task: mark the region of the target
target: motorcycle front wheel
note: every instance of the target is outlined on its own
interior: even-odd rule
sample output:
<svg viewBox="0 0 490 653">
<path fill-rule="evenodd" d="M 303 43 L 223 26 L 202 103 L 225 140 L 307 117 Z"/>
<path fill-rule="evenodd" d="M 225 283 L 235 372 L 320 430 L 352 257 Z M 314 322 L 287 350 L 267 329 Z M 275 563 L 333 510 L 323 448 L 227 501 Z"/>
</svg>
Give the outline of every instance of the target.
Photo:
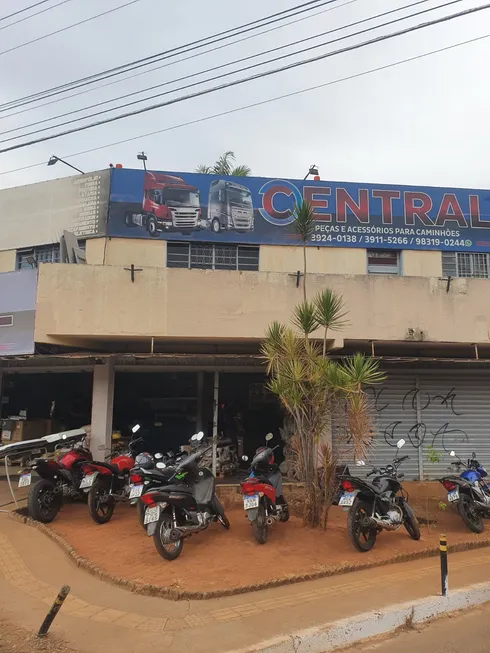
<svg viewBox="0 0 490 653">
<path fill-rule="evenodd" d="M 61 508 L 62 502 L 62 496 L 61 492 L 57 492 L 54 484 L 50 481 L 46 479 L 39 479 L 31 488 L 28 497 L 28 513 L 30 517 L 37 521 L 44 523 L 49 523 L 53 521 Z"/>
<path fill-rule="evenodd" d="M 377 535 L 377 529 L 368 524 L 367 521 L 370 517 L 372 513 L 372 504 L 357 499 L 348 512 L 347 525 L 348 534 L 354 547 L 360 552 L 368 552 L 374 547 Z"/>
<path fill-rule="evenodd" d="M 255 538 L 259 544 L 265 544 L 267 540 L 268 532 L 267 518 L 266 516 L 265 507 L 261 501 L 258 508 L 257 517 L 251 522 L 253 534 Z"/>
<path fill-rule="evenodd" d="M 417 520 L 413 511 L 406 501 L 404 501 L 402 508 L 404 515 L 404 525 L 408 533 L 412 539 L 416 541 L 420 540 L 421 535 L 420 530 L 419 524 Z"/>
<path fill-rule="evenodd" d="M 115 498 L 109 495 L 110 484 L 107 480 L 100 476 L 98 476 L 93 483 L 88 494 L 88 507 L 90 515 L 94 522 L 98 524 L 104 524 L 110 521 L 113 515 L 115 507 Z"/>
<path fill-rule="evenodd" d="M 182 537 L 175 541 L 169 541 L 168 535 L 173 527 L 172 520 L 172 514 L 167 510 L 162 513 L 159 519 L 153 536 L 154 540 L 155 546 L 160 556 L 167 560 L 172 561 L 179 557 L 182 552 L 184 544 L 184 540 Z"/>
<path fill-rule="evenodd" d="M 470 531 L 479 534 L 483 532 L 484 528 L 484 524 L 482 516 L 478 514 L 475 508 L 474 502 L 470 496 L 466 494 L 461 494 L 458 503 L 458 511 L 463 521 Z"/>
</svg>

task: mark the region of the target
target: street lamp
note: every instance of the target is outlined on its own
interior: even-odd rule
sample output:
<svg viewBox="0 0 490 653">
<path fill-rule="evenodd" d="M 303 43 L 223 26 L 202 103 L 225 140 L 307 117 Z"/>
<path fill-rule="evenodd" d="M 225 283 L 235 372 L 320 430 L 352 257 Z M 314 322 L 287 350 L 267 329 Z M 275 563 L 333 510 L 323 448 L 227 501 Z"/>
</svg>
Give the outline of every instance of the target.
<svg viewBox="0 0 490 653">
<path fill-rule="evenodd" d="M 315 164 L 311 165 L 308 172 L 304 178 L 305 181 L 311 174 L 313 176 L 315 181 L 319 181 L 319 172 L 317 167 Z"/>
<path fill-rule="evenodd" d="M 59 161 L 64 164 L 80 173 L 81 174 L 85 174 L 85 173 L 76 167 L 62 159 L 54 155 L 52 155 L 49 160 L 47 164 L 48 166 L 52 166 L 56 164 Z"/>
<path fill-rule="evenodd" d="M 146 167 L 147 156 L 143 151 L 139 153 L 138 152 L 137 159 L 143 161 L 144 170 L 146 171 L 147 168 Z"/>
</svg>

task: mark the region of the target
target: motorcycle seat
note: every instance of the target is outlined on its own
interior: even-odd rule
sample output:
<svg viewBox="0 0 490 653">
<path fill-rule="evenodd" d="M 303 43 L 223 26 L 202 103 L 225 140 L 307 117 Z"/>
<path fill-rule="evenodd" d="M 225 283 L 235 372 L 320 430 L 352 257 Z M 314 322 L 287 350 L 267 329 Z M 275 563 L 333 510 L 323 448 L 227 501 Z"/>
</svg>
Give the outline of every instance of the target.
<svg viewBox="0 0 490 653">
<path fill-rule="evenodd" d="M 119 475 L 121 472 L 117 466 L 110 463 L 96 461 L 98 462 L 94 463 L 96 465 L 103 468 L 107 469 L 113 473 L 114 474 Z"/>
</svg>

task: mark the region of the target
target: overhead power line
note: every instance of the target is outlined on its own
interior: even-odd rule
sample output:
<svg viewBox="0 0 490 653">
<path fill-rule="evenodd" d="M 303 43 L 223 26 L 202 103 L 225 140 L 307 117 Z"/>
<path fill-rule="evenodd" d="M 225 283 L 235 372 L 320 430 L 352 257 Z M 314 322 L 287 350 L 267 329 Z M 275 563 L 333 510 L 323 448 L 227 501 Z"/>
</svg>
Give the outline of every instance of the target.
<svg viewBox="0 0 490 653">
<path fill-rule="evenodd" d="M 44 4 L 52 0 L 40 0 L 40 1 L 22 9 L 16 11 L 8 15 L 1 17 L 0 16 L 0 21 L 6 20 L 22 13 L 36 7 Z"/>
<path fill-rule="evenodd" d="M 71 154 L 65 155 L 61 158 L 68 159 L 73 158 L 119 145 L 193 125 L 198 124 L 253 108 L 289 98 L 355 79 L 392 68 L 466 45 L 471 44 L 490 38 L 490 33 L 470 39 L 401 60 L 324 83 L 284 94 L 232 109 L 175 125 L 136 136 L 98 146 Z M 0 171 L 0 176 L 23 171 L 46 165 L 46 159 L 37 163 L 5 171 Z"/>
<path fill-rule="evenodd" d="M 64 27 L 50 33 L 41 36 L 8 49 L 0 52 L 0 56 L 17 50 L 55 35 L 61 33 L 78 26 L 94 20 L 101 17 L 115 12 L 126 7 L 135 4 L 141 0 L 131 0 L 124 4 L 106 11 L 83 20 Z"/>
<path fill-rule="evenodd" d="M 56 8 L 74 0 L 62 0 L 56 4 L 29 15 L 21 18 L 7 25 L 0 27 L 0 31 L 8 28 L 25 21 L 36 16 L 44 13 Z"/>
<path fill-rule="evenodd" d="M 332 4 L 340 0 L 311 0 L 294 7 L 265 17 L 186 44 L 140 59 L 55 87 L 8 102 L 0 106 L 0 110 L 5 110 L 52 96 L 59 93 L 77 88 L 121 74 L 163 59 L 172 57 L 236 36 L 233 32 L 238 31 L 242 34 L 314 9 L 320 6 Z M 292 10 L 296 13 L 291 14 Z M 290 15 L 285 16 L 286 12 Z"/>
<path fill-rule="evenodd" d="M 146 69 L 132 75 L 111 81 L 96 87 L 90 88 L 86 88 L 70 95 L 66 95 L 35 106 L 29 106 L 19 111 L 0 116 L 0 120 L 2 120 L 57 103 L 82 95 L 89 93 L 145 75 L 152 73 L 163 68 L 168 67 L 238 44 L 284 28 L 291 25 L 310 19 L 322 14 L 333 11 L 360 1 L 361 0 L 348 0 L 341 4 L 313 13 L 267 29 L 261 32 L 249 35 L 243 38 L 232 41 L 201 52 L 196 52 L 190 56 L 166 63 L 151 69 Z M 16 107 L 0 110 L 0 113 L 2 113 Z M 31 101 L 36 103 L 40 99 L 36 99 Z M 67 92 L 72 89 L 68 89 L 68 91 L 59 91 L 59 93 Z M 419 0 L 422 2 L 427 2 L 431 0 Z M 122 73 L 131 71 L 123 71 Z M 16 106 L 24 106 L 20 104 Z"/>
<path fill-rule="evenodd" d="M 440 5 L 404 16 L 322 43 L 261 62 L 241 68 L 164 92 L 90 114 L 40 129 L 4 139 L 0 141 L 2 143 L 22 138 L 70 124 L 143 102 L 203 84 L 251 69 L 262 66 L 318 48 L 333 44 L 343 40 L 361 35 L 414 17 L 461 2 L 463 0 L 451 0 Z M 303 43 L 374 20 L 423 3 L 428 0 L 418 0 L 417 2 L 394 9 L 342 26 L 274 48 L 227 63 L 220 65 L 138 91 L 82 108 L 73 110 L 57 116 L 1 132 L 0 136 L 26 129 L 84 111 L 101 106 L 171 84 L 221 69 L 281 50 L 288 47 Z"/>
<path fill-rule="evenodd" d="M 144 113 L 160 108 L 171 105 L 245 83 L 299 67 L 350 51 L 388 40 L 432 26 L 477 13 L 490 8 L 490 3 L 481 6 L 469 9 L 413 26 L 404 29 L 390 34 L 380 36 L 370 40 L 304 60 L 286 65 L 272 70 L 259 73 L 254 75 L 190 94 L 182 96 L 156 104 L 82 126 L 77 127 L 54 134 L 41 137 L 33 140 L 0 149 L 0 154 L 15 150 L 75 133 Z"/>
</svg>

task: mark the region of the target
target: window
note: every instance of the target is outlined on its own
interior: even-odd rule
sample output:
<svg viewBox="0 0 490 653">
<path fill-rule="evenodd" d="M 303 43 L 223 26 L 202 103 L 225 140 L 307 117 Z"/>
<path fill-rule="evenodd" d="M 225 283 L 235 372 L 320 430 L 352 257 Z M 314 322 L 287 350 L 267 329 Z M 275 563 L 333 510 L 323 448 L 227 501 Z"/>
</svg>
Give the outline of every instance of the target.
<svg viewBox="0 0 490 653">
<path fill-rule="evenodd" d="M 464 252 L 442 252 L 442 262 L 443 276 L 450 277 L 489 278 L 490 262 L 490 255 L 486 253 Z"/>
<path fill-rule="evenodd" d="M 383 274 L 400 275 L 400 252 L 389 250 L 367 250 L 368 264 L 368 274 Z"/>
<path fill-rule="evenodd" d="M 55 243 L 53 244 L 45 245 L 22 249 L 17 250 L 16 259 L 16 269 L 23 269 L 35 267 L 41 263 L 56 263 L 60 262 L 60 243 Z M 80 249 L 85 250 L 86 242 L 85 240 L 78 240 L 78 246 Z"/>
<path fill-rule="evenodd" d="M 257 271 L 259 264 L 259 247 L 227 244 L 193 243 L 175 242 L 167 241 L 167 267 L 177 268 L 227 270 L 242 270 Z"/>
<path fill-rule="evenodd" d="M 0 315 L 0 327 L 8 327 L 13 326 L 13 315 Z"/>
<path fill-rule="evenodd" d="M 17 269 L 22 269 L 35 267 L 40 263 L 52 263 L 59 262 L 60 258 L 60 246 L 58 242 L 54 244 L 41 246 L 17 250 Z"/>
</svg>

